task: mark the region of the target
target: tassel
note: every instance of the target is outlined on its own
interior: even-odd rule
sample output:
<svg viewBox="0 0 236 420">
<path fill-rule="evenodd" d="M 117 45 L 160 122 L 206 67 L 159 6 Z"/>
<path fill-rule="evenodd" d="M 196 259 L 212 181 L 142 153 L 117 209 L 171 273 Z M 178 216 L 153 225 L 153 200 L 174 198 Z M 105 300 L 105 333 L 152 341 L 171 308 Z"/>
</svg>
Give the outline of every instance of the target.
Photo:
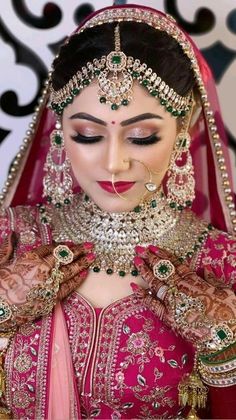
<svg viewBox="0 0 236 420">
<path fill-rule="evenodd" d="M 196 370 L 193 370 L 193 372 L 185 375 L 179 384 L 178 388 L 179 394 L 179 402 L 180 406 L 184 406 L 189 405 L 191 408 L 188 415 L 187 414 L 187 419 L 199 420 L 199 418 L 196 413 L 196 409 L 204 408 L 206 407 L 207 395 L 208 389 L 202 382 L 200 377 Z"/>
</svg>

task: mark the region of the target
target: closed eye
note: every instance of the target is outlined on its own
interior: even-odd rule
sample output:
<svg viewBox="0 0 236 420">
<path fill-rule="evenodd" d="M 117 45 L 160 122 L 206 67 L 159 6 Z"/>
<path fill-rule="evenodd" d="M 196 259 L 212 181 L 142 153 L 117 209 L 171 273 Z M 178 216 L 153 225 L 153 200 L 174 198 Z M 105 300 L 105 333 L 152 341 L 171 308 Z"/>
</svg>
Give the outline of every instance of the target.
<svg viewBox="0 0 236 420">
<path fill-rule="evenodd" d="M 128 139 L 132 144 L 141 145 L 145 145 L 143 146 L 154 144 L 161 140 L 161 137 L 159 137 L 155 134 L 157 133 L 154 133 L 150 135 L 150 136 L 142 138 L 134 137 L 129 137 Z"/>
<path fill-rule="evenodd" d="M 72 135 L 71 138 L 74 141 L 78 143 L 87 144 L 97 143 L 103 139 L 103 136 L 85 136 L 79 133 L 75 134 L 77 135 Z"/>
</svg>

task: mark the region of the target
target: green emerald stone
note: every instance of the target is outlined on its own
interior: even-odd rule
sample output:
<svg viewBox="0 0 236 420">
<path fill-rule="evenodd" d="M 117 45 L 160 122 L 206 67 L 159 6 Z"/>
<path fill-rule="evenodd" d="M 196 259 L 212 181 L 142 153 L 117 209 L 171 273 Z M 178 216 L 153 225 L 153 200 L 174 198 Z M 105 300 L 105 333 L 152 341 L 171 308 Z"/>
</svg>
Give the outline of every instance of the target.
<svg viewBox="0 0 236 420">
<path fill-rule="evenodd" d="M 154 208 L 158 205 L 157 204 L 156 200 L 152 200 L 151 203 L 151 207 Z"/>
<path fill-rule="evenodd" d="M 138 73 L 140 72 L 134 71 L 132 73 L 132 77 L 134 78 L 138 78 L 140 74 Z"/>
<path fill-rule="evenodd" d="M 80 90 L 78 88 L 74 88 L 72 91 L 72 93 L 74 96 L 78 94 L 79 94 Z"/>
<path fill-rule="evenodd" d="M 169 204 L 171 208 L 176 208 L 176 203 L 174 202 L 172 202 Z"/>
<path fill-rule="evenodd" d="M 140 206 L 136 206 L 134 209 L 134 212 L 139 213 L 141 211 L 141 207 Z"/>
<path fill-rule="evenodd" d="M 45 208 L 44 207 L 40 207 L 39 210 L 40 213 L 44 213 L 45 212 Z"/>
<path fill-rule="evenodd" d="M 101 71 L 98 69 L 97 68 L 94 72 L 94 73 L 97 77 L 99 75 Z"/>
<path fill-rule="evenodd" d="M 5 316 L 5 310 L 2 308 L 0 308 L 0 317 Z"/>
<path fill-rule="evenodd" d="M 89 201 L 89 197 L 90 196 L 86 195 L 85 194 L 84 199 L 87 203 Z"/>
<path fill-rule="evenodd" d="M 213 230 L 213 225 L 212 224 L 208 224 L 208 230 Z"/>
<path fill-rule="evenodd" d="M 142 84 L 144 87 L 148 86 L 149 85 L 149 81 L 147 79 L 143 79 Z"/>
<path fill-rule="evenodd" d="M 109 269 L 106 270 L 106 273 L 110 275 L 113 274 L 113 270 L 109 268 Z"/>
<path fill-rule="evenodd" d="M 100 103 L 106 103 L 106 99 L 103 95 L 102 97 L 100 97 L 99 101 L 100 99 Z"/>
<path fill-rule="evenodd" d="M 165 99 L 161 99 L 160 103 L 162 104 L 160 105 L 166 105 L 166 100 Z"/>
<path fill-rule="evenodd" d="M 48 221 L 46 217 L 43 217 L 41 220 L 42 223 L 47 223 Z"/>
<path fill-rule="evenodd" d="M 153 90 L 149 93 L 151 93 L 151 95 L 155 97 L 158 96 L 158 91 L 157 90 Z"/>
<path fill-rule="evenodd" d="M 111 106 L 111 110 L 117 110 L 118 109 L 118 105 L 116 104 L 112 104 Z"/>
<path fill-rule="evenodd" d="M 217 335 L 221 340 L 225 340 L 223 339 L 227 338 L 227 335 L 224 330 L 220 330 L 218 332 L 217 330 Z"/>
<path fill-rule="evenodd" d="M 126 272 L 122 270 L 120 271 L 119 272 L 119 276 L 124 277 L 126 273 L 124 273 Z"/>
<path fill-rule="evenodd" d="M 70 204 L 71 200 L 70 202 L 70 198 L 69 200 L 68 198 L 64 200 L 64 204 L 66 204 L 66 205 Z"/>
<path fill-rule="evenodd" d="M 192 252 L 187 252 L 187 254 L 186 254 L 188 258 L 190 258 L 194 255 L 193 254 Z"/>
<path fill-rule="evenodd" d="M 61 250 L 59 253 L 59 255 L 63 258 L 67 257 L 69 255 L 68 251 L 64 250 Z"/>
<path fill-rule="evenodd" d="M 187 207 L 191 207 L 192 203 L 192 201 L 191 200 L 187 200 L 189 201 L 185 201 L 187 202 L 185 203 Z"/>
<path fill-rule="evenodd" d="M 138 277 L 138 271 L 136 270 L 132 270 L 131 273 L 131 275 L 136 277 L 137 275 Z"/>
<path fill-rule="evenodd" d="M 97 266 L 96 265 L 93 269 L 94 272 L 96 273 L 100 272 L 100 268 Z"/>
<path fill-rule="evenodd" d="M 83 83 L 83 86 L 88 86 L 90 84 L 90 80 L 88 79 L 84 79 L 82 83 Z"/>
<path fill-rule="evenodd" d="M 46 198 L 49 203 L 53 200 L 52 199 L 50 196 L 46 196 L 48 197 Z"/>
<path fill-rule="evenodd" d="M 128 104 L 128 100 L 127 99 L 123 99 L 122 101 L 122 105 L 127 106 Z"/>
<path fill-rule="evenodd" d="M 169 269 L 169 267 L 167 265 L 163 264 L 161 265 L 160 266 L 158 270 L 161 274 L 165 274 L 168 273 Z"/>
<path fill-rule="evenodd" d="M 60 135 L 56 134 L 54 138 L 54 140 L 55 144 L 60 145 L 62 144 L 62 137 Z"/>
<path fill-rule="evenodd" d="M 172 114 L 174 117 L 178 117 L 179 115 L 178 111 L 174 110 L 172 113 Z"/>
<path fill-rule="evenodd" d="M 181 205 L 178 205 L 177 209 L 180 211 L 181 211 L 185 208 Z"/>
<path fill-rule="evenodd" d="M 55 204 L 56 209 L 57 208 L 61 208 L 61 202 L 60 204 L 59 202 Z"/>
<path fill-rule="evenodd" d="M 67 104 L 68 104 L 72 103 L 73 99 L 72 95 L 71 97 L 70 95 L 69 98 L 68 96 L 66 100 Z"/>
<path fill-rule="evenodd" d="M 186 111 L 182 110 L 180 116 L 185 116 L 186 115 Z"/>
<path fill-rule="evenodd" d="M 60 106 L 61 104 L 61 108 L 65 108 L 67 105 L 68 104 L 64 101 L 62 102 L 61 102 Z"/>
<path fill-rule="evenodd" d="M 187 141 L 187 139 L 184 139 L 181 145 L 181 147 L 186 147 Z"/>
<path fill-rule="evenodd" d="M 172 112 L 173 110 L 172 106 L 168 106 L 167 109 L 168 112 Z"/>
<path fill-rule="evenodd" d="M 113 64 L 117 64 L 117 65 L 121 63 L 121 56 L 119 55 L 114 55 L 112 58 L 112 62 Z"/>
</svg>

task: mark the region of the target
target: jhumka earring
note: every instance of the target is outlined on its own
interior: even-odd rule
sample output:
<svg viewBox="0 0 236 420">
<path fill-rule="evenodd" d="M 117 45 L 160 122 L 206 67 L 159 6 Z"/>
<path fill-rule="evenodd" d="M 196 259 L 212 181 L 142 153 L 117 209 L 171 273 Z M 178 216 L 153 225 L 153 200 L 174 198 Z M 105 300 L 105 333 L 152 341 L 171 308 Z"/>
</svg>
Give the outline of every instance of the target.
<svg viewBox="0 0 236 420">
<path fill-rule="evenodd" d="M 189 148 L 191 140 L 189 133 L 185 133 L 181 132 L 177 137 L 174 151 L 171 158 L 169 169 L 167 174 L 169 177 L 167 183 L 167 200 L 172 208 L 177 208 L 180 210 L 186 207 L 191 207 L 193 201 L 195 197 L 195 189 L 194 170 L 192 162 L 192 159 Z"/>
<path fill-rule="evenodd" d="M 183 121 L 183 128 L 177 136 L 174 149 L 171 158 L 169 168 L 167 174 L 169 178 L 166 185 L 167 189 L 167 200 L 170 206 L 170 207 L 180 210 L 186 207 L 190 207 L 195 198 L 195 187 L 194 170 L 190 150 L 191 138 L 189 132 L 189 128 L 193 111 L 194 101 L 192 96 L 192 105 L 188 119 Z"/>
<path fill-rule="evenodd" d="M 55 207 L 59 208 L 63 205 L 67 205 L 70 204 L 73 198 L 72 186 L 73 182 L 70 173 L 70 162 L 66 154 L 64 146 L 64 142 L 63 133 L 61 129 L 61 122 L 57 120 L 55 128 L 52 132 L 50 136 L 51 143 L 44 168 L 46 172 L 43 181 L 43 188 L 44 186 L 43 196 L 47 197 L 47 201 L 55 205 Z"/>
</svg>

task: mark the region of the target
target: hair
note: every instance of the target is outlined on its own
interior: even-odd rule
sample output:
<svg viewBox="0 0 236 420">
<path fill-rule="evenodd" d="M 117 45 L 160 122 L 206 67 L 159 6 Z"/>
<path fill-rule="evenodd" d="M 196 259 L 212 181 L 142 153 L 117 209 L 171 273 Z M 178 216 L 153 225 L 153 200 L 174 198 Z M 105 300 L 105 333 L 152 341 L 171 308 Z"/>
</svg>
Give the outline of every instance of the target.
<svg viewBox="0 0 236 420">
<path fill-rule="evenodd" d="M 146 64 L 172 88 L 181 96 L 187 95 L 195 85 L 195 80 L 190 61 L 188 57 L 184 54 L 178 42 L 166 33 L 153 28 L 145 23 L 129 22 L 120 22 L 120 27 L 121 49 L 127 56 L 131 56 Z M 95 58 L 100 58 L 105 55 L 114 50 L 114 30 L 117 23 L 113 22 L 100 25 L 86 30 L 79 34 L 72 35 L 68 42 L 61 47 L 59 54 L 53 62 L 52 87 L 56 90 L 61 89 L 72 77 L 77 71 Z"/>
</svg>

